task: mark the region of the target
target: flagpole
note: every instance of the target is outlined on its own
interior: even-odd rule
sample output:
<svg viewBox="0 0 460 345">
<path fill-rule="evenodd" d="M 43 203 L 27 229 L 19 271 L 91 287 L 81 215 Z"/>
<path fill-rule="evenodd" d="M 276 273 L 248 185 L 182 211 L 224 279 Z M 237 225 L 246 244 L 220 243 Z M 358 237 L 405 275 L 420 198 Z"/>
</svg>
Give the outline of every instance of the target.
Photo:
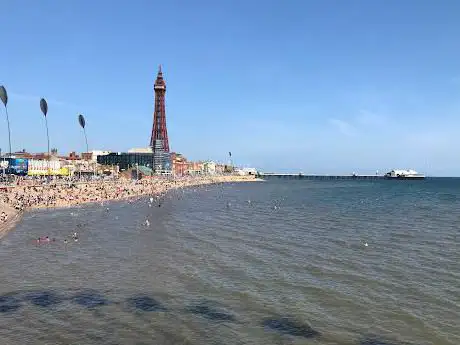
<svg viewBox="0 0 460 345">
<path fill-rule="evenodd" d="M 50 153 L 49 134 L 47 118 L 48 106 L 46 101 L 43 97 L 40 101 L 40 108 L 45 118 L 45 122 L 47 138 L 48 157 L 47 164 L 47 175 L 49 181 L 50 173 Z"/>
<path fill-rule="evenodd" d="M 229 153 L 230 165 L 233 173 L 234 167 L 233 166 L 232 155 L 231 150 Z"/>
<path fill-rule="evenodd" d="M 11 138 L 10 123 L 9 119 L 8 106 L 7 107 L 8 101 L 8 95 L 6 89 L 2 84 L 0 87 L 0 98 L 4 105 L 5 109 L 7 124 L 8 132 L 9 152 L 9 158 L 11 158 L 12 149 L 11 146 Z"/>
</svg>

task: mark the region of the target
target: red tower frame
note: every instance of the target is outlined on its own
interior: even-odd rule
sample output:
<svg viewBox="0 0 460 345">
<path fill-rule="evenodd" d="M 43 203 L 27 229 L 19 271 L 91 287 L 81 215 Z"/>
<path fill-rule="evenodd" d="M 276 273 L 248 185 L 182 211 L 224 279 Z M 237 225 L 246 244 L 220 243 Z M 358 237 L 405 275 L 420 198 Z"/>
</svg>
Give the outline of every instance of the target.
<svg viewBox="0 0 460 345">
<path fill-rule="evenodd" d="M 163 170 L 168 166 L 170 149 L 169 148 L 169 143 L 166 123 L 165 104 L 166 83 L 163 77 L 162 70 L 160 65 L 156 80 L 154 86 L 155 101 L 154 110 L 153 125 L 151 134 L 150 145 L 153 151 L 153 166 L 154 170 Z"/>
<path fill-rule="evenodd" d="M 155 99 L 154 116 L 154 120 L 151 135 L 150 145 L 154 150 L 155 153 L 155 148 L 160 149 L 165 153 L 169 153 L 169 143 L 166 124 L 165 103 L 166 84 L 163 78 L 162 69 L 160 64 L 156 80 L 154 86 Z M 157 145 L 161 143 L 163 145 Z"/>
</svg>

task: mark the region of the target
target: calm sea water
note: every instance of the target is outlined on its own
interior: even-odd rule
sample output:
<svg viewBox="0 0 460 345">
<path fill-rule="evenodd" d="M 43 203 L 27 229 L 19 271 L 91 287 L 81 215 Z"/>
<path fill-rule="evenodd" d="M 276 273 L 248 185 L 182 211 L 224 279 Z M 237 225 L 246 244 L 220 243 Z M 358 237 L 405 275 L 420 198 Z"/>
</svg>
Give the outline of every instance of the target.
<svg viewBox="0 0 460 345">
<path fill-rule="evenodd" d="M 150 208 L 146 199 L 71 209 L 27 213 L 20 225 L 0 242 L 0 337 L 2 345 L 15 344 L 318 344 L 368 345 L 413 344 L 460 345 L 460 179 L 440 179 L 421 181 L 318 181 L 274 181 L 213 186 L 171 193 Z M 56 242 L 38 246 L 33 242 L 38 236 L 56 237 Z M 69 236 L 76 230 L 80 241 L 74 242 Z M 143 223 L 147 218 L 151 221 L 149 228 Z"/>
</svg>

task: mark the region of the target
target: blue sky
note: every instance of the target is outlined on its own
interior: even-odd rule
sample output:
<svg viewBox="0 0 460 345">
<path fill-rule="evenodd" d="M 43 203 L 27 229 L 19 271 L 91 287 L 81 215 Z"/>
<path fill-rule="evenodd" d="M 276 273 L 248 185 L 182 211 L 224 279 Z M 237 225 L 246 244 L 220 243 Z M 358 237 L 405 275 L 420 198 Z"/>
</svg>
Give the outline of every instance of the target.
<svg viewBox="0 0 460 345">
<path fill-rule="evenodd" d="M 133 1 L 61 1 L 3 0 L 0 20 L 2 31 L 0 62 L 0 81 L 8 90 L 13 149 L 46 151 L 45 126 L 39 108 L 39 99 L 44 96 L 49 102 L 50 145 L 63 153 L 72 150 L 82 151 L 85 147 L 83 135 L 77 123 L 78 112 L 85 114 L 90 148 L 120 151 L 148 145 L 152 123 L 153 103 L 153 84 L 158 66 L 162 63 L 167 85 L 167 121 L 171 149 L 194 159 L 227 160 L 228 151 L 232 151 L 235 163 L 258 168 L 265 171 L 286 171 L 310 173 L 366 173 L 408 167 L 433 175 L 460 175 L 460 1 L 379 1 L 307 0 Z M 0 147 L 5 151 L 8 145 L 4 110 L 0 109 Z"/>
</svg>

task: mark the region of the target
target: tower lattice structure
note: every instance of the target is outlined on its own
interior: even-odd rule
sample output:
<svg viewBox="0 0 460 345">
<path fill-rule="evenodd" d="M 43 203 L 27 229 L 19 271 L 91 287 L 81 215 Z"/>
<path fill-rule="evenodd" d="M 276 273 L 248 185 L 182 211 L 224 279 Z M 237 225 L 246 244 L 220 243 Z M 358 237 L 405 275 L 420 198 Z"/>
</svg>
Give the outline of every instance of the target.
<svg viewBox="0 0 460 345">
<path fill-rule="evenodd" d="M 150 145 L 153 151 L 153 170 L 156 172 L 170 170 L 171 168 L 168 134 L 167 132 L 165 108 L 165 101 L 166 85 L 160 64 L 156 80 L 154 85 L 155 101 L 154 111 L 153 126 L 151 134 Z"/>
</svg>

